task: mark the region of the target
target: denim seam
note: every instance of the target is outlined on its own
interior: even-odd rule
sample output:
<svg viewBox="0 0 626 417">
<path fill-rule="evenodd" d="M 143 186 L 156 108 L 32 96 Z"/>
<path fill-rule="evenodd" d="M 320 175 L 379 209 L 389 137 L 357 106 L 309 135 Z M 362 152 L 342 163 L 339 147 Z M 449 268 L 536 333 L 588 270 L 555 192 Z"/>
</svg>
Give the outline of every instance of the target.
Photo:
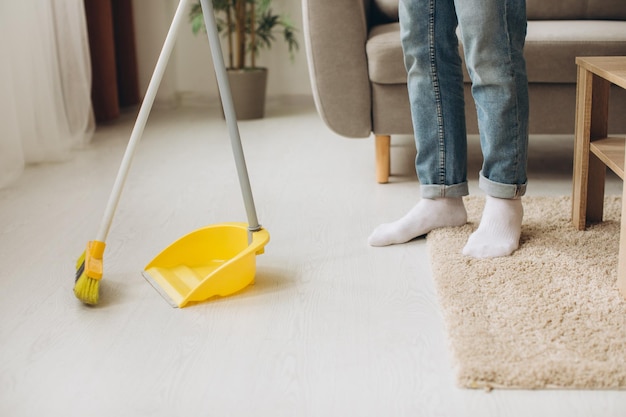
<svg viewBox="0 0 626 417">
<path fill-rule="evenodd" d="M 520 104 L 517 86 L 514 91 L 515 96 L 514 100 L 515 104 L 515 116 L 514 139 L 515 145 L 514 149 L 516 150 L 513 177 L 518 178 L 520 162 L 520 130 L 521 125 L 519 112 Z M 513 69 L 512 43 L 509 25 L 508 0 L 504 2 L 504 17 L 505 31 L 507 38 L 507 45 L 509 64 L 509 68 Z M 512 71 L 510 75 L 513 79 L 516 86 L 518 85 L 518 80 L 516 74 Z M 515 194 L 517 195 L 519 191 L 519 185 L 518 183 Z"/>
<path fill-rule="evenodd" d="M 435 98 L 435 102 L 437 114 L 438 134 L 438 138 L 439 172 L 439 181 L 440 185 L 445 185 L 446 181 L 446 177 L 445 162 L 446 158 L 445 153 L 445 136 L 443 118 L 443 113 L 441 99 L 441 94 L 437 71 L 435 40 L 435 12 L 435 0 L 430 0 L 429 5 L 429 26 L 428 30 L 429 38 L 429 55 L 431 67 L 431 77 Z"/>
</svg>

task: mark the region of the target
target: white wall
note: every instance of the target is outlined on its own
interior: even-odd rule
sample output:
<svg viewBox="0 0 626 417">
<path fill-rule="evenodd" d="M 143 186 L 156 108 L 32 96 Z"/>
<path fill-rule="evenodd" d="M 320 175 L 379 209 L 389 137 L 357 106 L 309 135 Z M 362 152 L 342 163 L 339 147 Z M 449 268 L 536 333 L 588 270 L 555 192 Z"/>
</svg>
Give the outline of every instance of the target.
<svg viewBox="0 0 626 417">
<path fill-rule="evenodd" d="M 180 101 L 201 102 L 211 102 L 217 99 L 217 90 L 208 43 L 205 35 L 194 36 L 186 19 L 178 34 L 177 42 L 157 97 L 157 105 L 172 105 Z M 291 95 L 311 95 L 311 91 L 303 40 L 301 2 L 297 0 L 273 0 L 273 10 L 279 13 L 287 14 L 298 29 L 298 38 L 300 49 L 291 62 L 286 45 L 279 37 L 270 50 L 262 51 L 257 64 L 269 68 L 268 97 Z M 138 55 L 139 77 L 141 93 L 145 92 L 172 18 L 178 4 L 178 0 L 133 0 Z"/>
</svg>

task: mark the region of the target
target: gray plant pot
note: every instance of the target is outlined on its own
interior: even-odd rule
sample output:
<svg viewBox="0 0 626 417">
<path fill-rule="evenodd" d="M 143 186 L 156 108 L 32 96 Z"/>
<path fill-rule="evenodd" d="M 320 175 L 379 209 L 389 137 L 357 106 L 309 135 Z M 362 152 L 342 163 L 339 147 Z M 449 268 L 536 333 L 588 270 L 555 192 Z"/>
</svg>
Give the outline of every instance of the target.
<svg viewBox="0 0 626 417">
<path fill-rule="evenodd" d="M 228 69 L 227 72 L 231 89 L 236 114 L 238 120 L 247 120 L 264 118 L 266 97 L 267 77 L 268 73 L 267 68 L 255 68 L 253 69 L 246 69 L 240 70 Z"/>
</svg>

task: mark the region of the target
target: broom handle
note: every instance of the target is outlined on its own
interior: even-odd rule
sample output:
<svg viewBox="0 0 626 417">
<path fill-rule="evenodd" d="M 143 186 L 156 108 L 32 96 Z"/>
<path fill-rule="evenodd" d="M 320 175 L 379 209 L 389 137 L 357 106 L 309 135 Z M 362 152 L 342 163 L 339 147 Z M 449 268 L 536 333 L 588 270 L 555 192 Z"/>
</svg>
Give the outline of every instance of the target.
<svg viewBox="0 0 626 417">
<path fill-rule="evenodd" d="M 228 79 L 220 42 L 215 20 L 212 0 L 201 0 L 204 20 L 214 66 L 226 122 L 228 126 L 231 142 L 241 190 L 248 218 L 248 231 L 253 232 L 261 229 L 257 217 L 242 146 L 230 87 Z"/>
<path fill-rule="evenodd" d="M 160 54 L 150 81 L 144 98 L 120 167 L 96 238 L 97 241 L 105 242 L 124 186 L 137 145 L 142 135 L 157 92 L 175 43 L 177 32 L 185 15 L 185 9 L 189 0 L 180 0 Z"/>
</svg>

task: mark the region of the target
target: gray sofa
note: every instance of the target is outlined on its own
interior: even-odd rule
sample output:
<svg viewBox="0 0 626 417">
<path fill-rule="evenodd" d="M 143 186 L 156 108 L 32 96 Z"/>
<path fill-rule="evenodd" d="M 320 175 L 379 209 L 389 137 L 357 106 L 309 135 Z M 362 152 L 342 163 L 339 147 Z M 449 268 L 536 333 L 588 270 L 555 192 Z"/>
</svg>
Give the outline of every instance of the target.
<svg viewBox="0 0 626 417">
<path fill-rule="evenodd" d="M 306 51 L 315 101 L 318 112 L 328 127 L 344 137 L 363 138 L 375 136 L 376 150 L 376 177 L 378 182 L 387 183 L 390 171 L 389 149 L 392 134 L 413 134 L 406 85 L 406 77 L 400 41 L 398 18 L 398 0 L 302 0 Z M 527 0 L 528 31 L 525 52 L 529 82 L 530 102 L 530 134 L 574 134 L 577 67 L 575 63 L 575 56 L 626 55 L 626 0 Z M 608 130 L 614 133 L 626 133 L 626 93 L 623 89 L 612 88 Z M 476 113 L 470 91 L 470 82 L 466 72 L 466 114 L 469 133 L 477 133 Z"/>
</svg>

